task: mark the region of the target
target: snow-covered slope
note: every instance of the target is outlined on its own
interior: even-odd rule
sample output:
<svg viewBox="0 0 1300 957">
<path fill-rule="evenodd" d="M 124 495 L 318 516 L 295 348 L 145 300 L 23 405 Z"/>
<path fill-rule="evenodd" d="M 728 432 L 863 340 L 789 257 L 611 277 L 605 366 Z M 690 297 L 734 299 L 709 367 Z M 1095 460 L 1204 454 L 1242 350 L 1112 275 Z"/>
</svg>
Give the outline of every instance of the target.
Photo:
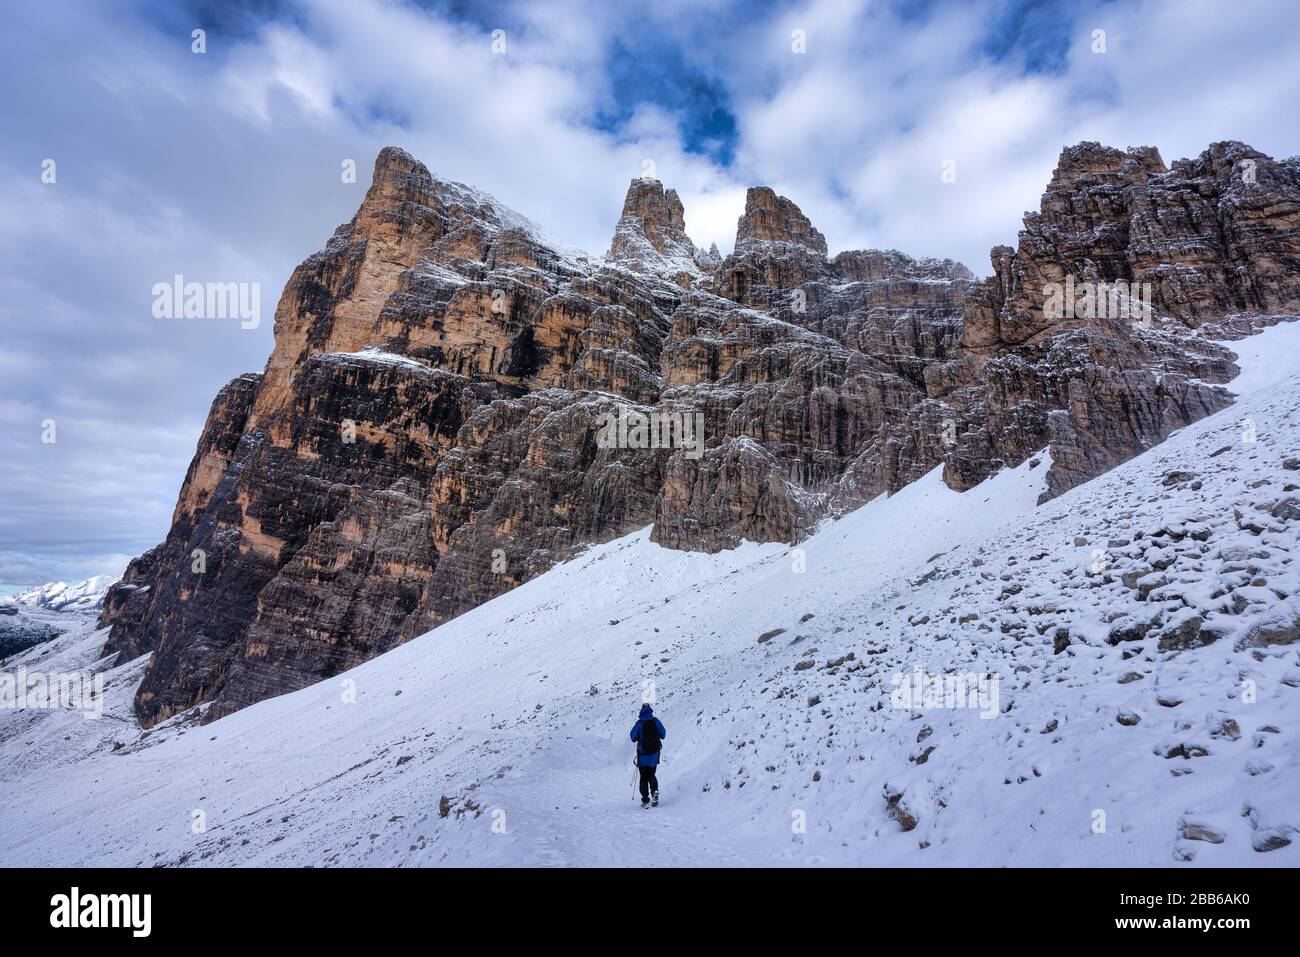
<svg viewBox="0 0 1300 957">
<path fill-rule="evenodd" d="M 1300 324 L 1277 327 L 1245 342 L 1239 405 L 1176 434 L 1160 447 L 1039 508 L 1046 453 L 961 495 L 944 487 L 937 472 L 828 526 L 798 549 L 758 544 L 711 556 L 658 549 L 644 531 L 597 548 L 417 639 L 332 680 L 201 726 L 181 717 L 142 735 L 126 717 L 144 659 L 110 670 L 104 720 L 90 722 L 73 712 L 0 712 L 0 864 L 521 864 L 1288 865 L 1300 864 L 1300 643 L 1300 612 L 1300 458 Z M 661 807 L 643 812 L 632 797 L 629 728 L 648 689 L 667 728 Z M 895 700 L 896 678 L 916 671 L 996 678 L 973 708 L 928 707 Z M 90 668 L 104 636 L 84 628 L 23 655 L 28 668 Z"/>
</svg>

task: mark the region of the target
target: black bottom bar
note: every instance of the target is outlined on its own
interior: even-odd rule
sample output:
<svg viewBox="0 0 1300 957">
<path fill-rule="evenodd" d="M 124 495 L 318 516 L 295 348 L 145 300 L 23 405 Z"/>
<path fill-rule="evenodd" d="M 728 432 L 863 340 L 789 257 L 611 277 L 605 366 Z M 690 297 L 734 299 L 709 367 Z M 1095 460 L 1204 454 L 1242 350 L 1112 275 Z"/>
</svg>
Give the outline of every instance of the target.
<svg viewBox="0 0 1300 957">
<path fill-rule="evenodd" d="M 721 944 L 784 929 L 812 934 L 847 921 L 862 931 L 944 934 L 976 930 L 1045 931 L 1073 942 L 1101 937 L 1162 939 L 1196 934 L 1227 944 L 1258 931 L 1278 933 L 1292 927 L 1294 870 L 942 870 L 692 871 L 646 870 L 631 874 L 573 870 L 543 874 L 527 870 L 452 872 L 397 870 L 48 870 L 0 870 L 8 943 L 37 936 L 53 940 L 75 934 L 83 944 L 95 937 L 131 943 L 155 941 L 167 944 L 310 943 L 376 942 L 374 934 L 422 926 L 440 933 L 498 934 L 530 926 L 547 926 L 582 939 L 612 921 L 636 925 L 644 911 L 645 890 L 663 902 L 659 926 L 714 928 Z"/>
</svg>

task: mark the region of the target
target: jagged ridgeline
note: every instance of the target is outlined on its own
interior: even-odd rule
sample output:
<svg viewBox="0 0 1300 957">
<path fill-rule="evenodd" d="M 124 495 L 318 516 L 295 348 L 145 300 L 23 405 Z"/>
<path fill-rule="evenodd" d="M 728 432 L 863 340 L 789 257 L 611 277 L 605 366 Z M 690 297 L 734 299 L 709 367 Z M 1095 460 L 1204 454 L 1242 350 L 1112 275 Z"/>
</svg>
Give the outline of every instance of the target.
<svg viewBox="0 0 1300 957">
<path fill-rule="evenodd" d="M 608 255 L 593 259 L 555 246 L 530 222 L 474 189 L 439 179 L 401 149 L 384 149 L 358 214 L 294 272 L 276 309 L 276 345 L 263 374 L 241 375 L 218 393 L 185 479 L 167 540 L 134 561 L 106 599 L 107 653 L 153 654 L 135 703 L 146 726 L 202 703 L 209 719 L 339 673 L 531 578 L 583 547 L 653 524 L 653 540 L 672 548 L 715 551 L 745 540 L 797 542 L 823 519 L 908 484 L 941 464 L 947 484 L 961 490 L 1051 444 L 1050 495 L 1061 493 L 1163 440 L 1172 431 L 1228 405 L 1234 354 L 1208 338 L 1245 334 L 1277 314 L 1300 311 L 1300 160 L 1275 161 L 1239 143 L 1220 143 L 1168 170 L 1154 149 L 1115 150 L 1088 143 L 1064 150 L 1037 214 L 1027 214 L 1018 247 L 992 250 L 993 277 L 979 281 L 961 264 L 875 250 L 828 254 L 825 240 L 794 203 L 763 186 L 749 190 L 731 256 L 699 251 L 687 236 L 681 199 L 654 179 L 633 180 Z M 1121 282 L 1150 286 L 1150 308 L 1141 321 L 1107 311 L 1054 314 L 1046 289 Z M 600 439 L 610 420 L 702 424 L 703 449 Z"/>
</svg>

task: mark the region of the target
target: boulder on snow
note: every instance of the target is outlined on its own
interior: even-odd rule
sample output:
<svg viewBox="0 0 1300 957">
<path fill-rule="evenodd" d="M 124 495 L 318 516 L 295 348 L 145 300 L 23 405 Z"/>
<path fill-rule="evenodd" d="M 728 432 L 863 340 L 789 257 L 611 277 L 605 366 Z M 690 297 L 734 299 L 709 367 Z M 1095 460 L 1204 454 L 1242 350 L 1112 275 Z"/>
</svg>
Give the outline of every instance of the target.
<svg viewBox="0 0 1300 957">
<path fill-rule="evenodd" d="M 1210 733 L 1211 737 L 1222 738 L 1234 741 L 1240 739 L 1241 735 L 1241 731 L 1237 722 L 1231 718 L 1224 718 L 1212 727 Z"/>
<path fill-rule="evenodd" d="M 1252 848 L 1258 852 L 1267 852 L 1288 846 L 1291 842 L 1290 836 L 1280 830 L 1262 831 L 1256 832 L 1252 837 Z"/>
<path fill-rule="evenodd" d="M 1169 759 L 1180 757 L 1187 759 L 1208 756 L 1210 753 L 1208 749 L 1202 745 L 1193 743 L 1181 742 L 1164 750 L 1163 757 Z M 1156 753 L 1161 753 L 1158 748 Z"/>
<path fill-rule="evenodd" d="M 1163 651 L 1181 650 L 1196 647 L 1210 643 L 1218 637 L 1218 633 L 1202 629 L 1204 621 L 1200 615 L 1190 615 L 1174 621 L 1158 633 L 1158 648 Z"/>
<path fill-rule="evenodd" d="M 1108 634 L 1106 640 L 1107 644 L 1114 646 L 1124 642 L 1142 641 L 1158 621 L 1158 617 L 1147 622 L 1137 621 L 1125 621 L 1115 625 Z"/>
<path fill-rule="evenodd" d="M 1055 634 L 1053 643 L 1054 649 L 1054 654 L 1061 654 L 1070 644 L 1070 632 L 1068 628 L 1058 628 Z"/>
<path fill-rule="evenodd" d="M 1199 823 L 1183 822 L 1182 837 L 1189 840 L 1197 840 L 1215 844 L 1222 844 L 1225 840 L 1225 835 L 1206 824 Z"/>
<path fill-rule="evenodd" d="M 1183 470 L 1173 470 L 1166 473 L 1162 481 L 1162 487 L 1169 488 L 1192 481 L 1196 478 L 1196 473 Z"/>
<path fill-rule="evenodd" d="M 1300 605 L 1295 598 L 1291 598 L 1264 611 L 1251 623 L 1237 641 L 1235 647 L 1238 651 L 1254 647 L 1262 647 L 1274 644 L 1290 644 L 1300 640 Z"/>
<path fill-rule="evenodd" d="M 892 788 L 887 782 L 883 787 L 883 794 L 887 804 L 886 814 L 899 823 L 902 830 L 906 832 L 915 829 L 918 823 L 918 818 L 910 811 L 902 800 L 904 795 L 902 790 Z"/>
</svg>

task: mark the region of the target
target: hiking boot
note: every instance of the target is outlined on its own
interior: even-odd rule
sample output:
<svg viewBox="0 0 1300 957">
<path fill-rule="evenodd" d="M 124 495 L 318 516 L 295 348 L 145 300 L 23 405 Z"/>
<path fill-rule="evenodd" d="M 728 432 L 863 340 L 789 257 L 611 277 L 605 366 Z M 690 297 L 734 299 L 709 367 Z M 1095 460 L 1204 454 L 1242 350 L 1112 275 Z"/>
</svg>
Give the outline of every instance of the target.
<svg viewBox="0 0 1300 957">
<path fill-rule="evenodd" d="M 659 803 L 659 796 L 657 791 L 653 791 L 651 798 L 651 805 L 657 807 Z"/>
</svg>

